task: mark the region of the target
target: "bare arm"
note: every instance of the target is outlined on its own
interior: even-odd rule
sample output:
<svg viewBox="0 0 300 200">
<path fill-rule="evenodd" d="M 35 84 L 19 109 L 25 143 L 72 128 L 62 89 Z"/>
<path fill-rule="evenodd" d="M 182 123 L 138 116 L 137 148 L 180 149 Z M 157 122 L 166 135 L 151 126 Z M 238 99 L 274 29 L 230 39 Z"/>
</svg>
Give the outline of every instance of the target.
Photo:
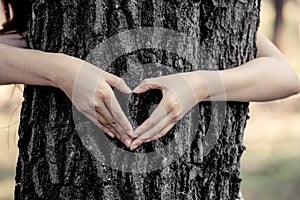
<svg viewBox="0 0 300 200">
<path fill-rule="evenodd" d="M 257 34 L 257 47 L 258 51 L 257 58 L 238 67 L 230 69 L 215 72 L 207 71 L 201 71 L 202 75 L 208 77 L 212 75 L 211 73 L 219 73 L 224 85 L 226 93 L 226 99 L 229 101 L 242 101 L 247 102 L 254 101 L 252 102 L 269 101 L 284 98 L 296 94 L 300 92 L 300 82 L 295 72 L 281 53 L 266 37 L 259 33 Z M 216 91 L 211 94 L 212 96 L 207 95 L 205 100 L 213 99 L 217 99 L 223 95 L 220 91 Z M 201 90 L 198 90 L 199 97 L 203 99 L 203 94 L 201 94 Z"/>
<path fill-rule="evenodd" d="M 63 74 L 70 73 L 70 77 L 75 77 L 77 71 L 82 63 L 79 59 L 71 59 L 66 56 L 62 54 L 45 53 L 40 51 L 17 48 L 2 44 L 0 44 L 0 61 L 1 65 L 0 76 L 0 85 L 7 84 L 19 84 L 17 83 L 32 85 L 36 85 L 53 86 L 58 87 L 62 79 Z M 66 69 L 66 67 L 70 67 L 75 68 L 71 70 Z M 61 66 L 65 65 L 65 67 Z"/>
<path fill-rule="evenodd" d="M 130 145 L 131 139 L 126 132 L 134 132 L 130 124 L 118 103 L 115 97 L 111 87 L 114 87 L 124 93 L 131 93 L 130 89 L 122 79 L 104 71 L 84 61 L 77 58 L 58 53 L 46 53 L 41 51 L 17 48 L 2 44 L 0 44 L 0 84 L 14 84 L 18 83 L 30 85 L 35 85 L 52 86 L 57 87 L 64 91 L 77 108 L 97 125 L 105 132 L 112 137 L 117 136 L 126 146 Z M 77 81 L 79 71 L 81 73 L 80 80 L 84 81 Z M 77 83 L 77 90 L 73 89 L 75 82 Z M 75 90 L 77 96 L 73 95 Z M 93 84 L 87 84 L 91 82 Z"/>
<path fill-rule="evenodd" d="M 300 83 L 296 74 L 283 56 L 275 46 L 262 35 L 258 33 L 257 39 L 258 57 L 253 60 L 235 68 L 218 71 L 196 71 L 153 78 L 144 80 L 141 85 L 134 90 L 135 93 L 141 93 L 151 89 L 160 89 L 163 94 L 163 98 L 158 106 L 147 120 L 134 131 L 135 140 L 131 143 L 131 149 L 134 149 L 143 143 L 158 139 L 163 136 L 195 105 L 199 102 L 212 100 L 215 101 L 240 101 L 244 102 L 255 101 L 268 101 L 287 97 L 300 92 Z"/>
</svg>

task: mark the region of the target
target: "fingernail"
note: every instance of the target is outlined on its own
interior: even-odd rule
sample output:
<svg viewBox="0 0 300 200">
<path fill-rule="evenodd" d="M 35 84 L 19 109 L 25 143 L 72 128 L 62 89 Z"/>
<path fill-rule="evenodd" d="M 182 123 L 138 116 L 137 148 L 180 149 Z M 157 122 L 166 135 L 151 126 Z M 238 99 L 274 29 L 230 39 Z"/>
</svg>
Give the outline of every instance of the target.
<svg viewBox="0 0 300 200">
<path fill-rule="evenodd" d="M 111 137 L 114 138 L 116 136 L 111 132 L 110 131 L 106 133 Z"/>
<path fill-rule="evenodd" d="M 133 146 L 129 149 L 133 150 L 137 148 L 138 146 L 139 145 L 135 145 Z"/>
<path fill-rule="evenodd" d="M 129 139 L 125 139 L 127 140 L 124 140 L 124 143 L 127 147 L 128 149 L 130 147 L 131 141 Z"/>
</svg>

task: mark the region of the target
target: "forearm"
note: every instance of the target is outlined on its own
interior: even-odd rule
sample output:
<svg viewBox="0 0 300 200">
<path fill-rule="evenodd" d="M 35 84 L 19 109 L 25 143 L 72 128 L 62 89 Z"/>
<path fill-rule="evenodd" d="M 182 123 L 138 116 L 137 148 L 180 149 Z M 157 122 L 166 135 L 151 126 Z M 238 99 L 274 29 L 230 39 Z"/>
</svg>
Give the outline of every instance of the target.
<svg viewBox="0 0 300 200">
<path fill-rule="evenodd" d="M 254 59 L 240 66 L 230 69 L 219 71 L 200 71 L 201 77 L 196 85 L 196 92 L 200 100 L 200 101 L 215 100 L 240 101 L 248 102 L 253 101 L 267 101 L 279 99 L 287 97 L 300 92 L 300 82 L 296 74 L 280 51 L 264 36 L 258 32 L 256 41 L 257 47 L 257 58 Z M 208 84 L 208 88 L 200 88 L 205 79 Z"/>
<path fill-rule="evenodd" d="M 220 101 L 224 96 L 225 91 L 226 101 L 239 101 L 248 102 L 252 101 L 256 102 L 261 101 L 269 101 L 284 98 L 299 92 L 300 88 L 300 83 L 297 76 L 289 65 L 283 59 L 271 57 L 261 57 L 253 60 L 238 67 L 226 70 L 218 71 L 200 71 L 204 77 L 212 77 L 217 78 L 218 76 L 220 80 L 213 80 L 209 82 L 222 80 L 224 90 L 220 89 L 211 90 L 209 95 L 207 95 L 205 100 L 215 99 Z"/>
<path fill-rule="evenodd" d="M 5 45 L 0 44 L 0 61 L 1 65 L 0 76 L 0 84 L 13 84 L 18 83 L 32 85 L 36 85 L 53 86 L 57 87 L 63 80 L 63 75 L 71 71 L 67 71 L 69 66 L 70 68 L 74 61 L 67 56 L 62 54 L 54 53 L 47 53 L 39 51 L 33 50 L 24 49 L 12 47 Z"/>
</svg>

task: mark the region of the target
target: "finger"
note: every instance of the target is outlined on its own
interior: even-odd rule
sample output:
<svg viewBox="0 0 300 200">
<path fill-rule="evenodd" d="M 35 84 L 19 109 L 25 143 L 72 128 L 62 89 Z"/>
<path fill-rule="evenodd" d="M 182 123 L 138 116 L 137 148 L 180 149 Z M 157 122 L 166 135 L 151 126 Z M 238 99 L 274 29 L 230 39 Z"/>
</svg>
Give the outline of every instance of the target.
<svg viewBox="0 0 300 200">
<path fill-rule="evenodd" d="M 154 136 L 144 141 L 147 142 L 152 141 L 162 137 L 179 121 L 184 115 L 183 113 L 179 112 L 178 113 L 174 112 L 170 112 L 166 117 L 167 122 L 165 124 L 163 129 L 161 129 L 159 133 L 154 135 Z M 147 134 L 146 132 L 145 134 Z"/>
<path fill-rule="evenodd" d="M 135 129 L 133 136 L 136 137 L 137 137 L 143 134 L 147 131 L 154 126 L 158 124 L 165 123 L 164 118 L 168 113 L 166 109 L 165 108 L 165 101 L 164 98 L 153 112 L 149 118 L 143 122 L 140 126 Z"/>
<path fill-rule="evenodd" d="M 109 122 L 99 113 L 97 113 L 97 119 L 101 125 L 105 127 L 107 129 L 112 133 L 115 135 L 121 135 L 122 131 L 117 125 L 118 124 L 114 124 L 117 122 Z"/>
<path fill-rule="evenodd" d="M 149 118 L 149 121 L 146 120 L 145 122 L 147 122 L 144 124 L 149 126 L 145 127 L 143 124 L 135 130 L 135 137 L 143 133 L 140 132 L 144 132 L 146 131 L 153 126 L 162 120 L 167 114 L 172 113 L 178 115 L 182 112 L 182 109 L 178 99 L 172 92 L 166 91 L 161 101 L 158 106 L 153 112 Z M 141 130 L 139 129 L 140 127 L 141 129 Z"/>
<path fill-rule="evenodd" d="M 123 131 L 123 134 L 132 135 L 133 135 L 133 129 L 131 125 L 123 111 L 118 102 L 114 94 L 113 94 L 109 97 L 111 98 L 106 98 L 105 97 L 104 102 L 109 111 L 112 115 L 113 119 L 118 123 Z"/>
<path fill-rule="evenodd" d="M 116 76 L 112 74 L 106 72 L 105 75 L 105 79 L 108 84 L 113 87 L 126 94 L 128 94 L 132 93 L 132 91 L 122 78 Z"/>
<path fill-rule="evenodd" d="M 109 130 L 100 122 L 98 120 L 93 114 L 85 113 L 84 113 L 87 118 L 88 118 L 97 126 L 102 130 L 103 130 L 103 132 L 107 134 L 113 138 L 115 137 L 115 134 Z"/>
<path fill-rule="evenodd" d="M 110 126 L 105 126 L 108 130 L 109 128 L 115 130 L 115 132 L 112 132 L 120 141 L 124 143 L 127 148 L 129 148 L 132 141 L 132 140 L 128 135 L 121 132 L 120 134 L 120 130 L 121 131 L 119 127 L 117 126 L 119 125 L 113 124 L 108 125 Z"/>
<path fill-rule="evenodd" d="M 119 125 L 123 131 L 120 133 L 132 135 L 133 133 L 133 129 L 131 125 L 123 111 L 118 102 L 112 90 L 109 86 L 110 85 L 103 85 L 103 86 L 99 92 L 99 98 L 103 100 L 103 102 L 98 102 L 95 104 L 98 109 L 102 115 L 110 122 L 116 121 Z M 103 109 L 100 111 L 99 108 Z"/>
<path fill-rule="evenodd" d="M 118 126 L 112 124 L 108 126 L 101 123 L 99 124 L 102 124 L 102 128 L 103 127 L 108 131 L 107 134 L 116 136 L 119 140 L 125 144 L 127 148 L 129 148 L 132 141 L 130 137 L 128 135 L 120 133 L 119 132 L 120 129 L 116 127 Z M 114 131 L 111 131 L 112 130 Z"/>
<path fill-rule="evenodd" d="M 129 148 L 132 141 L 130 137 L 126 134 L 124 134 L 117 123 L 113 123 L 108 125 L 104 124 L 102 125 L 106 128 L 112 133 L 122 142 L 126 145 L 127 148 Z"/>
<path fill-rule="evenodd" d="M 151 138 L 148 139 L 144 141 L 144 143 L 156 140 L 166 135 L 176 123 L 172 122 L 174 123 L 171 123 L 160 131 L 159 134 L 156 135 Z"/>
<path fill-rule="evenodd" d="M 111 137 L 114 138 L 115 136 L 115 134 L 108 129 L 102 124 L 99 122 L 100 126 L 100 127 L 103 131 L 105 133 Z"/>
<path fill-rule="evenodd" d="M 84 116 L 85 114 L 87 118 L 88 118 L 105 133 L 111 137 L 114 138 L 116 136 L 120 137 L 117 133 L 117 131 L 113 131 L 109 130 L 109 127 L 108 127 L 97 118 L 100 116 L 101 115 L 97 114 L 97 117 L 93 114 L 89 113 L 84 113 Z"/>
<path fill-rule="evenodd" d="M 111 88 L 109 88 L 109 90 L 104 94 L 102 99 L 103 99 L 105 104 L 112 116 L 118 123 L 121 126 L 125 133 L 132 136 L 133 132 L 133 129 L 131 125 L 123 111 L 120 106 Z M 132 92 L 130 88 L 125 84 L 124 80 L 118 77 L 108 73 L 105 74 L 109 78 L 105 78 L 108 84 L 111 84 L 111 86 L 116 87 L 122 92 L 126 93 L 130 93 Z"/>
<path fill-rule="evenodd" d="M 108 122 L 100 113 L 97 113 L 97 117 L 99 122 L 100 122 L 108 129 L 117 136 L 117 138 L 121 141 L 129 148 L 129 147 L 131 143 L 131 139 L 124 131 L 118 123 L 119 122 L 113 121 Z"/>
<path fill-rule="evenodd" d="M 164 119 L 159 122 L 159 123 L 155 125 L 150 129 L 146 132 L 133 140 L 130 146 L 130 149 L 133 150 L 135 149 L 147 140 L 153 137 L 157 134 L 164 128 L 165 124 L 164 122 L 168 120 Z"/>
<path fill-rule="evenodd" d="M 183 115 L 181 113 L 171 112 L 166 116 L 165 115 L 164 119 L 159 122 L 159 124 L 155 125 L 155 126 L 148 130 L 143 134 L 136 138 L 132 143 L 130 148 L 133 150 L 135 149 L 143 143 L 152 141 L 162 137 L 181 119 Z"/>
<path fill-rule="evenodd" d="M 134 93 L 139 94 L 143 93 L 151 89 L 162 89 L 162 90 L 164 89 L 163 85 L 161 85 L 157 79 L 159 78 L 152 78 L 150 79 L 144 79 L 142 83 L 133 90 Z"/>
<path fill-rule="evenodd" d="M 100 120 L 101 123 L 105 124 L 106 127 L 108 127 L 113 124 L 116 123 L 116 122 L 112 115 L 109 111 L 107 107 L 106 106 L 102 100 L 101 102 L 97 103 L 100 105 L 96 106 L 96 110 L 98 114 L 97 117 L 98 117 L 98 121 Z M 120 128 L 117 132 L 121 133 L 125 131 L 122 130 Z M 116 132 L 116 130 L 113 131 Z M 117 125 L 116 127 L 118 127 Z"/>
</svg>

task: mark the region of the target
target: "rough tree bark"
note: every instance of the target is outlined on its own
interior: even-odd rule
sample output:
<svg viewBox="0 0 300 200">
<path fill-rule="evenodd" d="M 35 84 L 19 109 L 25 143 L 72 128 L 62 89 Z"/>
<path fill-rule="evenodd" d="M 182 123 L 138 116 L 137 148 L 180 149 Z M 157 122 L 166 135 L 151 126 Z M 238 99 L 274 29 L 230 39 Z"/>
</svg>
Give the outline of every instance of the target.
<svg viewBox="0 0 300 200">
<path fill-rule="evenodd" d="M 18 144 L 20 151 L 17 168 L 15 195 L 15 199 L 162 199 L 237 199 L 241 181 L 240 174 L 240 158 L 245 148 L 242 141 L 244 129 L 248 115 L 248 103 L 229 102 L 226 106 L 226 116 L 225 123 L 220 133 L 220 137 L 208 155 L 201 157 L 201 151 L 203 138 L 210 123 L 214 126 L 218 126 L 218 120 L 212 121 L 218 111 L 218 107 L 212 108 L 210 103 L 199 103 L 199 116 L 198 131 L 190 147 L 184 154 L 170 165 L 154 171 L 142 173 L 129 173 L 116 170 L 102 164 L 84 146 L 75 128 L 72 113 L 72 104 L 60 89 L 48 87 L 26 86 L 24 93 L 24 101 L 22 109 Z M 255 58 L 256 50 L 255 40 L 259 19 L 259 11 L 260 1 L 230 0 L 183 1 L 175 0 L 114 0 L 98 1 L 94 0 L 80 1 L 58 0 L 54 1 L 46 0 L 40 1 L 32 0 L 32 15 L 30 20 L 28 40 L 30 48 L 51 52 L 61 52 L 84 59 L 94 47 L 106 38 L 125 30 L 141 27 L 163 27 L 184 33 L 190 36 L 199 38 L 201 49 L 197 68 L 207 70 L 225 69 L 235 67 Z M 115 61 L 107 70 L 120 76 L 126 72 L 130 66 L 127 61 L 131 59 L 136 59 L 141 63 L 160 63 L 174 68 L 179 72 L 194 70 L 186 60 L 169 52 L 155 49 L 149 49 L 125 55 Z M 154 101 L 158 94 L 154 93 L 148 93 L 140 97 L 137 109 L 132 111 L 136 121 L 141 122 L 148 116 L 148 111 L 141 109 L 150 101 Z M 177 134 L 185 134 L 185 132 L 177 133 L 172 129 L 168 135 L 158 141 L 140 147 L 136 152 L 145 152 L 159 149 L 159 144 L 165 144 Z M 113 141 L 121 148 L 124 147 L 117 141 Z M 116 156 L 112 153 L 112 159 Z"/>
</svg>

